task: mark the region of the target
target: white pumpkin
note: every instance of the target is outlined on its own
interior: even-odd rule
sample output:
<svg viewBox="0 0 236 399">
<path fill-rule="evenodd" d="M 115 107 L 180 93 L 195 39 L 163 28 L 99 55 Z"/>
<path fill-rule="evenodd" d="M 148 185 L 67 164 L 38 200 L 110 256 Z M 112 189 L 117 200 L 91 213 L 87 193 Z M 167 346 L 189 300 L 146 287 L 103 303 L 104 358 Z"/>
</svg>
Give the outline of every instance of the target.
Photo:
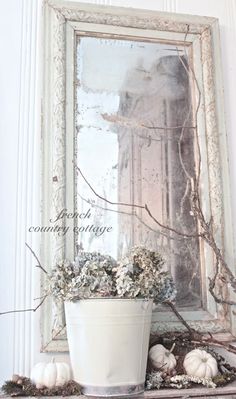
<svg viewBox="0 0 236 399">
<path fill-rule="evenodd" d="M 189 375 L 201 378 L 211 378 L 217 375 L 218 371 L 218 367 L 215 358 L 204 350 L 196 349 L 194 349 L 185 356 L 183 364 L 185 370 L 187 375 Z"/>
<path fill-rule="evenodd" d="M 54 362 L 54 358 L 50 363 L 43 362 L 36 364 L 33 368 L 31 372 L 31 380 L 36 386 L 36 388 L 40 389 L 45 387 L 50 388 L 57 386 L 62 386 L 71 379 L 71 371 L 70 367 L 67 363 L 59 362 Z"/>
<path fill-rule="evenodd" d="M 149 352 L 149 360 L 150 358 L 152 364 L 155 368 L 160 369 L 160 368 L 164 371 L 169 371 L 175 368 L 176 364 L 176 361 L 175 356 L 171 353 L 174 347 L 174 344 L 172 347 L 170 351 L 160 344 L 157 344 L 152 347 Z"/>
</svg>

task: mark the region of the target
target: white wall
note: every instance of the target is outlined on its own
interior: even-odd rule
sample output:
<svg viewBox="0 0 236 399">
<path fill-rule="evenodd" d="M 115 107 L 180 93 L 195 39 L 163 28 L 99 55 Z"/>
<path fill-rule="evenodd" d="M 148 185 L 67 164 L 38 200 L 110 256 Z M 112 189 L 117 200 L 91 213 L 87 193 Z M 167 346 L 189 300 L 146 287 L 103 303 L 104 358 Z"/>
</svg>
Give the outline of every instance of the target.
<svg viewBox="0 0 236 399">
<path fill-rule="evenodd" d="M 1 114 L 0 123 L 1 140 L 0 153 L 0 184 L 1 190 L 0 205 L 1 213 L 0 236 L 1 240 L 0 267 L 0 312 L 9 309 L 34 306 L 33 298 L 39 294 L 39 272 L 33 268 L 34 261 L 25 247 L 25 240 L 39 253 L 39 237 L 26 234 L 28 226 L 39 223 L 40 217 L 39 187 L 40 167 L 40 84 L 40 66 L 39 62 L 40 46 L 41 0 L 1 0 L 0 29 L 0 110 Z M 236 113 L 234 109 L 236 102 L 236 0 L 230 0 L 100 0 L 92 3 L 194 14 L 218 17 L 220 21 L 227 126 L 229 145 L 229 155 L 233 204 L 236 198 L 236 158 L 234 153 L 236 149 Z M 40 353 L 39 314 L 29 314 L 7 315 L 0 317 L 0 383 L 11 376 L 13 371 L 28 375 L 32 363 L 50 356 Z M 233 207 L 233 214 L 236 219 L 236 213 Z"/>
</svg>

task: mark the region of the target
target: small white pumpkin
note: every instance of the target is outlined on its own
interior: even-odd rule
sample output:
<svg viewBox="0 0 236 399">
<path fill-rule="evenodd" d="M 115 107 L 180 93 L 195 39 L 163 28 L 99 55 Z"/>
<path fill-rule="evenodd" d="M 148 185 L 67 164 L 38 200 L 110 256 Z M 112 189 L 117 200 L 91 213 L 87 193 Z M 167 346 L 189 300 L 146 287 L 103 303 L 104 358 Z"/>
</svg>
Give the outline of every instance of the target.
<svg viewBox="0 0 236 399">
<path fill-rule="evenodd" d="M 218 368 L 217 363 L 215 359 L 212 355 L 208 353 L 204 350 L 196 349 L 194 349 L 187 354 L 184 359 L 183 365 L 187 375 L 189 375 L 201 378 L 211 378 L 216 376 L 218 372 Z"/>
<path fill-rule="evenodd" d="M 155 368 L 160 369 L 160 368 L 164 371 L 169 371 L 175 368 L 176 364 L 176 360 L 174 354 L 173 356 L 172 352 L 174 348 L 174 344 L 172 347 L 170 351 L 160 344 L 157 344 L 152 347 L 149 352 L 149 360 L 150 358 L 152 364 Z"/>
<path fill-rule="evenodd" d="M 50 363 L 40 362 L 34 366 L 31 372 L 31 380 L 36 386 L 36 388 L 40 389 L 45 387 L 50 388 L 57 386 L 62 386 L 71 379 L 71 371 L 70 367 L 67 363 L 59 362 L 54 362 L 54 358 Z"/>
</svg>

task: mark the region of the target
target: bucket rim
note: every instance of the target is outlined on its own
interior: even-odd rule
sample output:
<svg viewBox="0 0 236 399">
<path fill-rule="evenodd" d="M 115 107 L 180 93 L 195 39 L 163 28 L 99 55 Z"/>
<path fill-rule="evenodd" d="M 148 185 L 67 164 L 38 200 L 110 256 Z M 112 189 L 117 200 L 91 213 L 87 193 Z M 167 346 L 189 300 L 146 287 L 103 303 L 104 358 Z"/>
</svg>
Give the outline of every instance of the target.
<svg viewBox="0 0 236 399">
<path fill-rule="evenodd" d="M 146 298 L 128 298 L 110 297 L 92 297 L 88 298 L 85 298 L 72 301 L 66 300 L 68 301 L 64 301 L 64 303 L 68 303 L 71 304 L 80 302 L 85 301 L 96 301 L 100 302 L 113 301 L 134 302 L 153 302 L 153 300 L 151 297 L 150 299 Z"/>
</svg>

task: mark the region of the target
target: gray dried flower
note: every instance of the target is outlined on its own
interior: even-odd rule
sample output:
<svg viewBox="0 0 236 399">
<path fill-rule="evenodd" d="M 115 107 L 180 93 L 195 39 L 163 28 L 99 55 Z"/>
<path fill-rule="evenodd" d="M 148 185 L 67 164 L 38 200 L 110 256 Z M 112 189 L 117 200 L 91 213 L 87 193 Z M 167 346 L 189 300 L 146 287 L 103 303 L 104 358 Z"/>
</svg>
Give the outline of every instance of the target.
<svg viewBox="0 0 236 399">
<path fill-rule="evenodd" d="M 200 384 L 209 388 L 216 388 L 216 385 L 211 378 L 202 378 L 194 376 L 184 375 L 177 375 L 170 378 L 170 386 L 180 388 L 178 389 L 184 388 L 189 386 L 189 382 L 190 383 Z"/>
<path fill-rule="evenodd" d="M 161 386 L 163 382 L 162 373 L 160 372 L 149 372 L 151 373 L 147 373 L 146 378 L 146 388 L 147 390 L 156 389 L 160 389 Z"/>
<path fill-rule="evenodd" d="M 97 252 L 80 252 L 74 263 L 65 260 L 65 261 L 57 264 L 48 277 L 49 281 L 49 291 L 56 299 L 60 299 L 64 301 L 72 301 L 80 299 L 84 299 L 94 297 L 102 297 L 113 296 L 115 292 L 113 273 L 113 270 L 116 263 L 112 257 L 103 255 Z"/>
<path fill-rule="evenodd" d="M 118 296 L 132 298 L 138 297 L 143 298 L 153 298 L 155 303 L 174 300 L 176 293 L 174 283 L 169 273 L 163 270 L 164 261 L 159 252 L 149 250 L 143 247 L 133 247 L 128 253 L 128 254 L 119 261 L 116 273 L 116 287 Z"/>
</svg>

